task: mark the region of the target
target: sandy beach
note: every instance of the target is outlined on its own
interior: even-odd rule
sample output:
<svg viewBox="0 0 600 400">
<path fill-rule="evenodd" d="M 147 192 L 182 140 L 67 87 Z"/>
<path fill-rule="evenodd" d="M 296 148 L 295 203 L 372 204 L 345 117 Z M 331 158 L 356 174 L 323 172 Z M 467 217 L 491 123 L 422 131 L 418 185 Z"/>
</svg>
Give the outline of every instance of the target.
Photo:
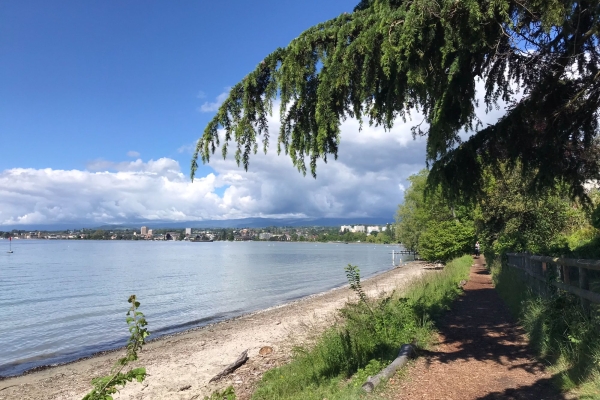
<svg viewBox="0 0 600 400">
<path fill-rule="evenodd" d="M 139 365 L 146 367 L 148 376 L 142 384 L 135 382 L 129 383 L 114 399 L 200 399 L 218 389 L 233 385 L 239 399 L 248 399 L 254 386 L 265 371 L 289 360 L 292 345 L 309 342 L 319 332 L 335 323 L 338 310 L 349 300 L 355 300 L 354 293 L 346 286 L 277 307 L 250 314 L 231 320 L 151 341 L 144 348 L 140 356 Z M 0 399 L 81 399 L 91 388 L 90 381 L 92 377 L 106 375 L 117 358 L 123 354 L 122 350 L 0 381 Z M 363 287 L 371 297 L 405 288 L 407 283 L 426 272 L 422 262 L 413 262 L 364 280 Z M 210 379 L 235 360 L 247 348 L 249 360 L 232 374 L 217 382 L 207 383 Z M 260 355 L 258 350 L 267 346 L 273 349 L 269 354 Z"/>
</svg>

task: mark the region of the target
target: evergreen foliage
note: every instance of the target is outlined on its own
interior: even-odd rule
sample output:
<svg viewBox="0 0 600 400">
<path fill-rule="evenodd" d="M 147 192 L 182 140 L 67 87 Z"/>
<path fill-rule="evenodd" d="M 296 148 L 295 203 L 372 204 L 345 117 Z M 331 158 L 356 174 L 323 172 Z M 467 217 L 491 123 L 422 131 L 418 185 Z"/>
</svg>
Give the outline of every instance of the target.
<svg viewBox="0 0 600 400">
<path fill-rule="evenodd" d="M 281 128 L 278 137 L 278 151 L 288 154 L 299 171 L 306 174 L 308 161 L 311 174 L 316 177 L 317 159 L 337 158 L 341 121 L 350 116 L 389 128 L 397 117 L 407 118 L 412 109 L 424 114 L 424 121 L 414 127 L 414 134 L 427 135 L 427 159 L 434 164 L 429 178 L 431 186 L 441 185 L 449 198 L 470 197 L 482 194 L 484 168 L 508 160 L 509 168 L 523 160 L 523 173 L 533 173 L 530 190 L 552 186 L 557 178 L 569 182 L 571 195 L 584 196 L 583 182 L 599 175 L 598 156 L 594 140 L 598 132 L 598 108 L 600 101 L 600 2 L 592 0 L 362 0 L 354 11 L 309 28 L 287 46 L 268 55 L 239 83 L 235 85 L 198 142 L 191 164 L 192 180 L 197 169 L 197 158 L 207 163 L 219 145 L 224 157 L 232 140 L 236 144 L 235 160 L 247 169 L 251 154 L 256 153 L 260 140 L 266 152 L 270 136 L 266 122 L 275 100 L 280 99 Z M 484 102 L 489 110 L 502 100 L 511 104 L 510 110 L 498 123 L 482 128 L 475 114 L 477 80 L 482 82 L 485 89 Z M 464 129 L 477 131 L 471 139 L 461 145 L 458 133 Z"/>
</svg>

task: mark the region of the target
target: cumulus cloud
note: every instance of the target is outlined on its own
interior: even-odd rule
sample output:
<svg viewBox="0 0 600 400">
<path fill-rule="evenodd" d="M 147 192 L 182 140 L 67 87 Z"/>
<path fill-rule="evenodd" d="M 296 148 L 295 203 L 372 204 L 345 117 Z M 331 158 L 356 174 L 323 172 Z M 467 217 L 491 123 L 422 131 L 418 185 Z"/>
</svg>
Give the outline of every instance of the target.
<svg viewBox="0 0 600 400">
<path fill-rule="evenodd" d="M 100 171 L 96 172 L 76 170 L 30 169 L 15 168 L 0 173 L 0 225 L 31 224 L 40 224 L 62 222 L 125 222 L 129 220 L 167 220 L 206 219 L 211 217 L 217 212 L 226 217 L 235 216 L 237 211 L 233 209 L 224 212 L 219 209 L 220 198 L 213 192 L 217 186 L 215 175 L 210 174 L 192 182 L 181 172 L 177 161 L 165 158 L 144 163 L 139 160 L 131 163 L 115 163 L 113 171 Z"/>
<path fill-rule="evenodd" d="M 131 150 L 133 151 L 127 151 L 127 156 L 132 158 L 136 158 L 140 156 L 140 153 L 136 151 Z"/>
<path fill-rule="evenodd" d="M 202 112 L 216 112 L 224 101 L 226 100 L 229 94 L 229 92 L 231 88 L 227 87 L 223 93 L 219 94 L 214 102 L 206 102 L 200 106 L 199 111 Z"/>
<path fill-rule="evenodd" d="M 273 148 L 266 155 L 260 152 L 252 158 L 248 173 L 238 167 L 233 159 L 212 158 L 211 167 L 215 172 L 190 182 L 187 170 L 183 171 L 177 161 L 167 158 L 157 160 L 116 162 L 96 159 L 88 164 L 86 170 L 12 169 L 0 172 L 0 225 L 45 224 L 76 221 L 91 223 L 119 223 L 144 220 L 176 221 L 226 219 L 250 217 L 339 217 L 392 216 L 402 194 L 398 187 L 411 174 L 423 167 L 423 141 L 399 140 L 398 137 L 410 138 L 409 125 L 399 125 L 390 133 L 381 133 L 375 128 L 366 127 L 359 133 L 357 123 L 345 122 L 339 161 L 319 162 L 316 180 L 309 176 L 305 177 L 296 170 L 288 157 L 277 155 Z M 365 143 L 363 135 L 375 137 L 369 144 Z M 273 131 L 278 128 L 276 121 L 271 121 Z"/>
<path fill-rule="evenodd" d="M 84 170 L 25 169 L 19 168 L 0 171 L 0 225 L 39 224 L 81 222 L 90 223 L 125 223 L 133 221 L 179 221 L 229 219 L 252 217 L 392 217 L 408 185 L 407 178 L 425 166 L 425 138 L 413 139 L 410 128 L 423 117 L 415 113 L 412 120 L 405 122 L 398 120 L 390 131 L 364 124 L 361 131 L 358 121 L 350 119 L 343 122 L 338 161 L 318 162 L 317 179 L 300 174 L 293 166 L 289 157 L 275 154 L 276 140 L 272 140 L 272 145 L 267 155 L 260 152 L 251 158 L 248 173 L 237 166 L 232 156 L 222 160 L 219 152 L 212 157 L 210 165 L 214 172 L 190 181 L 187 167 L 183 168 L 174 160 L 166 157 L 157 160 L 113 161 L 100 159 L 89 162 Z M 270 131 L 275 135 L 279 128 L 277 109 L 269 120 Z M 480 114 L 483 122 L 494 122 L 502 113 Z M 189 146 L 182 146 L 178 151 L 185 152 Z"/>
</svg>

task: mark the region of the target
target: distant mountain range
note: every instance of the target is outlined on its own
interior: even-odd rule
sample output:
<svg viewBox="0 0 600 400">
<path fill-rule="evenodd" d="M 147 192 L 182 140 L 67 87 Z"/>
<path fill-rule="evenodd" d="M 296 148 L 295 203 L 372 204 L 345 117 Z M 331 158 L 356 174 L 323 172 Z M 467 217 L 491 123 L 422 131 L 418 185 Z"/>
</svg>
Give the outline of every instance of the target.
<svg viewBox="0 0 600 400">
<path fill-rule="evenodd" d="M 138 221 L 130 223 L 118 224 L 106 224 L 102 225 L 96 224 L 74 222 L 42 225 L 24 225 L 4 226 L 0 225 L 0 231 L 8 231 L 13 229 L 37 231 L 39 230 L 50 231 L 87 228 L 92 229 L 115 230 L 128 229 L 139 230 L 141 226 L 146 226 L 151 229 L 164 229 L 171 228 L 175 229 L 192 228 L 260 228 L 272 226 L 284 227 L 330 226 L 353 225 L 384 225 L 388 223 L 393 223 L 393 218 L 375 217 L 358 217 L 355 218 L 250 218 L 223 220 L 189 221 Z"/>
</svg>

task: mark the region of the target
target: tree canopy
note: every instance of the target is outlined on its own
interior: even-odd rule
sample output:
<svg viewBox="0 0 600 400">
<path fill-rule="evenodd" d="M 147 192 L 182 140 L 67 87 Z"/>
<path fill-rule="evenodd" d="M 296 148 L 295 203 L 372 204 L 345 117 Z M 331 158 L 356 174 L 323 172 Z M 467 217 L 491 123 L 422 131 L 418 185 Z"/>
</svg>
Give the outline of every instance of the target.
<svg viewBox="0 0 600 400">
<path fill-rule="evenodd" d="M 599 176 L 598 156 L 594 142 L 598 132 L 598 108 L 600 104 L 600 4 L 597 0 L 581 1 L 549 0 L 362 0 L 354 11 L 309 28 L 287 46 L 268 55 L 242 81 L 235 85 L 198 142 L 191 164 L 192 180 L 197 169 L 198 158 L 207 163 L 220 145 L 224 157 L 231 142 L 236 144 L 235 160 L 247 170 L 251 154 L 256 153 L 261 142 L 266 152 L 270 137 L 266 120 L 276 100 L 281 102 L 279 109 L 281 125 L 277 140 L 279 151 L 288 154 L 299 171 L 306 174 L 308 161 L 311 175 L 316 176 L 317 159 L 337 158 L 341 122 L 349 117 L 390 128 L 398 117 L 406 118 L 415 110 L 425 116 L 423 122 L 415 121 L 414 135 L 427 135 L 427 161 L 431 166 L 430 183 L 442 186 L 449 197 L 473 197 L 482 191 L 484 168 L 497 165 L 522 165 L 523 173 L 534 175 L 532 188 L 550 187 L 558 179 L 569 183 L 573 195 L 583 195 L 583 182 Z M 483 100 L 488 111 L 503 101 L 510 105 L 506 115 L 493 125 L 483 127 L 476 115 L 476 85 L 480 81 L 484 84 Z M 465 129 L 475 133 L 462 144 L 458 133 Z"/>
</svg>

